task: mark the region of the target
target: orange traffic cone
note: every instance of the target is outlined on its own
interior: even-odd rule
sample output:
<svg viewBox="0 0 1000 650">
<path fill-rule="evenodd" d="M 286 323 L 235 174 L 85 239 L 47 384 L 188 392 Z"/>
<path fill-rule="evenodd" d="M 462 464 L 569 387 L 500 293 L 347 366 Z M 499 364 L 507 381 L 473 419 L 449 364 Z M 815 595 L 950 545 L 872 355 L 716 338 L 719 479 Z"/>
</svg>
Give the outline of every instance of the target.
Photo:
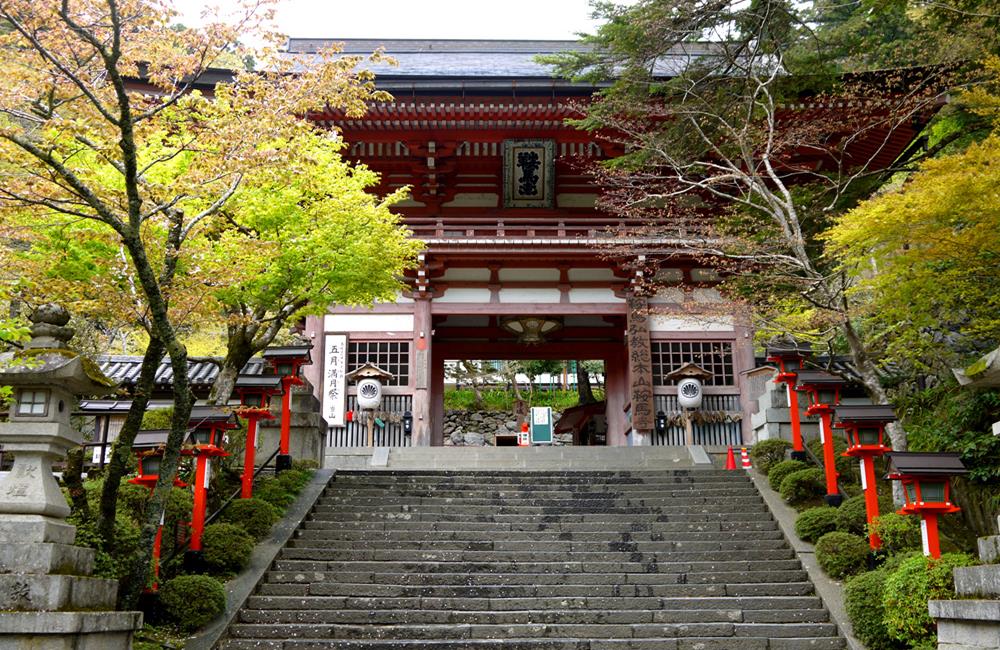
<svg viewBox="0 0 1000 650">
<path fill-rule="evenodd" d="M 735 460 L 734 451 L 731 445 L 728 450 L 725 468 L 727 470 L 735 470 L 737 469 Z"/>
<path fill-rule="evenodd" d="M 741 462 L 743 470 L 751 469 L 752 465 L 749 456 L 748 451 L 744 446 L 741 450 Z"/>
</svg>

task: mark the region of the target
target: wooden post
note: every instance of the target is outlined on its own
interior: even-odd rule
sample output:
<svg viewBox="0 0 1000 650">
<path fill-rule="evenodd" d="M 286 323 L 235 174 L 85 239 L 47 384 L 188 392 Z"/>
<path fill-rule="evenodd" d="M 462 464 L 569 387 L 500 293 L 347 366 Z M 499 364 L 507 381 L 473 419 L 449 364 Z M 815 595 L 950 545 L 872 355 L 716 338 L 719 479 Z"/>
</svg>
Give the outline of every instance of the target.
<svg viewBox="0 0 1000 650">
<path fill-rule="evenodd" d="M 652 369 L 647 300 L 644 296 L 631 295 L 627 300 L 628 308 L 627 321 L 630 388 L 630 397 L 632 412 L 633 445 L 645 445 L 654 428 L 655 415 L 652 378 Z"/>
<path fill-rule="evenodd" d="M 683 409 L 683 416 L 685 432 L 685 445 L 690 446 L 694 445 L 693 426 L 690 410 L 688 409 Z"/>
<path fill-rule="evenodd" d="M 374 411 L 368 411 L 367 428 L 367 447 L 374 447 Z"/>
</svg>

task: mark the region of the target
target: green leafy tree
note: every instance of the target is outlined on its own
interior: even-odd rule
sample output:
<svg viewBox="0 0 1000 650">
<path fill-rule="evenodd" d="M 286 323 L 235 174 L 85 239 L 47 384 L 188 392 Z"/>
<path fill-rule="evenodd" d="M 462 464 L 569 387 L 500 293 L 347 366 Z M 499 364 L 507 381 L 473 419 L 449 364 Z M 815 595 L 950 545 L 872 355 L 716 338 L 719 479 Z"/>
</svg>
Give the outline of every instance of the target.
<svg viewBox="0 0 1000 650">
<path fill-rule="evenodd" d="M 230 228 L 222 211 L 241 189 L 245 179 L 264 169 L 294 165 L 300 154 L 292 145 L 313 127 L 298 117 L 323 104 L 341 107 L 351 115 L 363 114 L 368 100 L 386 98 L 372 87 L 370 75 L 355 73 L 359 58 L 342 58 L 330 50 L 309 61 L 273 55 L 280 40 L 268 27 L 268 2 L 247 2 L 230 22 L 217 20 L 200 29 L 172 29 L 173 13 L 162 4 L 143 0 L 86 0 L 57 3 L 5 0 L 0 3 L 0 17 L 11 29 L 0 37 L 0 205 L 4 235 L 13 240 L 31 230 L 91 228 L 95 239 L 116 252 L 121 303 L 140 314 L 137 323 L 148 331 L 149 341 L 134 402 L 113 452 L 109 473 L 121 476 L 152 385 L 152 372 L 166 353 L 173 369 L 174 413 L 158 484 L 142 530 L 142 553 L 135 556 L 120 591 L 120 603 L 131 606 L 145 585 L 153 539 L 177 466 L 192 403 L 187 373 L 187 355 L 177 321 L 198 305 L 189 302 L 196 269 L 210 257 L 212 234 Z M 197 91 L 193 84 L 224 55 L 241 54 L 237 43 L 259 33 L 266 44 L 259 53 L 263 72 L 236 71 L 231 83 Z M 102 506 L 102 536 L 111 540 L 114 508 Z M 108 496 L 113 503 L 117 487 Z"/>
</svg>

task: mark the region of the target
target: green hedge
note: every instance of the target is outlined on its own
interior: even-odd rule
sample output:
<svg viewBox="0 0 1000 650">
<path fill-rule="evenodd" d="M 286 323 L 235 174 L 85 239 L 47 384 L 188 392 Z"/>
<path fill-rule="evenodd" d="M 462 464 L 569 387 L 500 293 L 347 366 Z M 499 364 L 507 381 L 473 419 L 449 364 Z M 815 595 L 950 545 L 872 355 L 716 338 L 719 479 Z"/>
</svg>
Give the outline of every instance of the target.
<svg viewBox="0 0 1000 650">
<path fill-rule="evenodd" d="M 906 646 L 891 637 L 884 621 L 885 610 L 883 602 L 885 583 L 891 573 L 884 568 L 874 571 L 866 572 L 851 578 L 847 583 L 844 590 L 845 606 L 852 625 L 854 636 L 858 638 L 868 650 L 901 650 Z"/>
<path fill-rule="evenodd" d="M 780 491 L 781 484 L 785 477 L 794 472 L 809 468 L 810 466 L 805 462 L 797 460 L 785 460 L 772 465 L 768 474 L 768 481 L 771 488 L 776 491 Z"/>
<path fill-rule="evenodd" d="M 780 439 L 769 439 L 758 442 L 752 446 L 749 452 L 753 467 L 762 474 L 767 475 L 772 467 L 783 460 L 787 450 L 791 449 L 792 446 L 790 442 Z"/>
<path fill-rule="evenodd" d="M 866 568 L 870 550 L 868 541 L 858 536 L 843 532 L 835 531 L 826 534 L 819 538 L 815 548 L 817 561 L 821 567 L 831 578 L 838 579 L 859 573 Z"/>
<path fill-rule="evenodd" d="M 867 518 L 864 494 L 845 499 L 838 508 L 837 523 L 837 530 L 863 536 L 867 534 Z M 886 496 L 879 499 L 879 513 L 891 513 L 894 509 L 891 498 Z"/>
<path fill-rule="evenodd" d="M 780 495 L 788 504 L 800 504 L 824 493 L 824 477 L 823 470 L 816 468 L 809 468 L 796 471 L 789 474 L 783 479 L 780 488 Z"/>
<path fill-rule="evenodd" d="M 835 455 L 835 469 L 840 476 L 842 481 L 850 481 L 853 477 L 857 477 L 859 474 L 857 458 L 842 456 L 847 447 L 846 442 L 838 429 L 833 438 L 833 442 Z M 817 438 L 811 440 L 806 443 L 809 450 L 813 453 L 821 465 L 824 461 L 823 443 Z"/>
<path fill-rule="evenodd" d="M 917 517 L 912 515 L 902 515 L 892 512 L 877 517 L 869 531 L 878 535 L 882 542 L 881 549 L 888 554 L 895 554 L 905 551 L 921 548 L 922 544 L 919 521 Z"/>
<path fill-rule="evenodd" d="M 266 501 L 256 498 L 237 500 L 229 504 L 220 516 L 222 522 L 238 525 L 256 539 L 261 539 L 267 535 L 274 523 L 280 519 L 281 513 L 276 507 Z"/>
<path fill-rule="evenodd" d="M 225 575 L 238 573 L 247 565 L 255 544 L 253 537 L 243 527 L 230 523 L 219 523 L 206 526 L 202 538 L 203 555 L 205 564 L 211 573 Z"/>
<path fill-rule="evenodd" d="M 883 600 L 885 611 L 884 619 L 888 633 L 891 637 L 912 647 L 932 647 L 936 640 L 935 625 L 928 612 L 928 601 L 934 599 L 948 599 L 954 597 L 953 568 L 963 566 L 972 566 L 978 562 L 966 553 L 943 554 L 940 559 L 936 560 L 920 555 L 906 560 L 886 579 Z"/>
<path fill-rule="evenodd" d="M 254 488 L 254 496 L 271 504 L 281 510 L 283 510 L 295 500 L 295 495 L 288 491 L 280 482 L 276 477 L 266 477 L 259 480 L 257 484 Z"/>
<path fill-rule="evenodd" d="M 821 537 L 827 533 L 832 532 L 836 529 L 836 521 L 837 509 L 823 506 L 809 509 L 802 512 L 798 517 L 795 524 L 795 531 L 799 538 L 810 543 L 814 543 Z"/>
<path fill-rule="evenodd" d="M 166 582 L 161 588 L 159 593 L 160 603 L 164 610 L 179 627 L 188 632 L 199 629 L 220 615 L 225 610 L 226 596 L 222 584 L 213 577 L 202 575 L 181 575 Z"/>
</svg>

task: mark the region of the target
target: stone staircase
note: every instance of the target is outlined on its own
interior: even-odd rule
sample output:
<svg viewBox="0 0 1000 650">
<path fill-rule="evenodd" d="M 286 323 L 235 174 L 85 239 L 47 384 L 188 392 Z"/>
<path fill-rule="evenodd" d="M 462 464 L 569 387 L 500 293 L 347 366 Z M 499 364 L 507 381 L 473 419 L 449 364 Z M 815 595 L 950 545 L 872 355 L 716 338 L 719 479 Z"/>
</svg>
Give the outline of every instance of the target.
<svg viewBox="0 0 1000 650">
<path fill-rule="evenodd" d="M 707 469 L 545 472 L 510 471 L 340 471 L 242 609 L 221 645 L 224 650 L 387 649 L 460 649 L 603 650 L 607 649 L 776 650 L 844 648 L 845 643 L 757 492 L 744 473 Z"/>
</svg>

